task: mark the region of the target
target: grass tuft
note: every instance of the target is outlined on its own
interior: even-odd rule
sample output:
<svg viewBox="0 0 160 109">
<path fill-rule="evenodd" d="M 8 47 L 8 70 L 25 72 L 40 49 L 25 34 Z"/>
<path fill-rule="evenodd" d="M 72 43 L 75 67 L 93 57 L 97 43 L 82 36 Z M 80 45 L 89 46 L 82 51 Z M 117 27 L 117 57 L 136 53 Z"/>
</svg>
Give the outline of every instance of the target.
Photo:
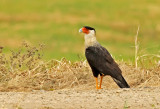
<svg viewBox="0 0 160 109">
<path fill-rule="evenodd" d="M 0 91 L 23 91 L 42 90 L 46 90 L 51 91 L 59 89 L 68 89 L 72 88 L 87 89 L 85 90 L 91 89 L 95 89 L 95 83 L 94 78 L 92 74 L 92 72 L 86 60 L 82 61 L 74 62 L 69 61 L 64 58 L 60 59 L 62 60 L 57 60 L 53 59 L 49 61 L 46 61 L 42 60 L 42 51 L 45 45 L 41 44 L 37 47 L 33 47 L 28 44 L 24 42 L 19 50 L 15 51 L 11 51 L 11 53 L 9 54 L 0 53 Z M 157 61 L 153 64 L 152 62 L 153 67 L 148 68 L 144 67 L 139 67 L 135 68 L 133 65 L 129 65 L 123 62 L 118 62 L 119 65 L 122 70 L 124 76 L 127 81 L 131 87 L 147 87 L 160 86 L 160 67 Z M 118 88 L 117 86 L 110 77 L 105 77 L 103 83 L 103 88 Z"/>
</svg>

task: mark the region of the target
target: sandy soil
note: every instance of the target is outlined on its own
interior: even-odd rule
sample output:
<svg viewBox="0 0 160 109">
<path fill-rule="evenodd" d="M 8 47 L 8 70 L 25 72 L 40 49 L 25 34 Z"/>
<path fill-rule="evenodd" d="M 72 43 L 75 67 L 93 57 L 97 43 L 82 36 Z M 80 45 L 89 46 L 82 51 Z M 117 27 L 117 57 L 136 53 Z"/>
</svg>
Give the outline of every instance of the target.
<svg viewBox="0 0 160 109">
<path fill-rule="evenodd" d="M 21 92 L 0 92 L 0 109 L 80 109 L 78 108 L 87 109 L 116 109 L 160 109 L 160 88 L 136 88 L 134 89 L 111 89 L 93 90 L 89 90 L 71 89 L 61 90 L 47 91 L 43 91 Z"/>
</svg>

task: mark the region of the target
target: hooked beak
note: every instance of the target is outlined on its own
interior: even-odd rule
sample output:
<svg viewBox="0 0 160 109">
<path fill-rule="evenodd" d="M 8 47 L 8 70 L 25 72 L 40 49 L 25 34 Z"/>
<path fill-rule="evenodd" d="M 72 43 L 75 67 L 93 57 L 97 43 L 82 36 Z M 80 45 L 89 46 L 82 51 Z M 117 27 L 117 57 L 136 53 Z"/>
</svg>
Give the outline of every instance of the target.
<svg viewBox="0 0 160 109">
<path fill-rule="evenodd" d="M 79 29 L 79 33 L 82 33 L 83 32 L 82 29 L 83 28 Z"/>
</svg>

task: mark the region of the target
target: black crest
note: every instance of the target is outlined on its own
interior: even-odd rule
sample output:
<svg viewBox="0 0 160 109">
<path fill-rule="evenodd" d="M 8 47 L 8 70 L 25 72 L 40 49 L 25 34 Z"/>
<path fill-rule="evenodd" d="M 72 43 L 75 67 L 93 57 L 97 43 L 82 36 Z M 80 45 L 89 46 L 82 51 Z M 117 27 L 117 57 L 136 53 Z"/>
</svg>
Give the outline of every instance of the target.
<svg viewBox="0 0 160 109">
<path fill-rule="evenodd" d="M 95 29 L 89 26 L 84 26 L 86 29 L 93 30 L 95 31 Z"/>
</svg>

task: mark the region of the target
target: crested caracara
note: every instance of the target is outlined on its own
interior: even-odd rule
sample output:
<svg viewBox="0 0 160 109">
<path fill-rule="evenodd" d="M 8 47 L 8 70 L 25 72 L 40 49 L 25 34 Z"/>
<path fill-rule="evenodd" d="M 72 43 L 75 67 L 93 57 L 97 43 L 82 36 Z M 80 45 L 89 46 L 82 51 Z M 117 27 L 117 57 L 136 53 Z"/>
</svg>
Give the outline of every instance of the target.
<svg viewBox="0 0 160 109">
<path fill-rule="evenodd" d="M 122 75 L 122 71 L 120 69 L 118 65 L 114 60 L 108 51 L 97 42 L 96 37 L 96 32 L 94 28 L 87 26 L 85 26 L 79 30 L 79 32 L 83 32 L 85 35 L 84 34 L 85 44 L 85 55 L 90 66 L 92 70 L 94 76 L 96 80 L 96 89 L 101 89 L 102 82 L 103 76 L 108 75 L 110 75 L 116 83 L 120 88 L 128 88 L 130 87 L 125 80 Z M 98 75 L 100 75 L 100 84 L 98 87 Z"/>
</svg>

